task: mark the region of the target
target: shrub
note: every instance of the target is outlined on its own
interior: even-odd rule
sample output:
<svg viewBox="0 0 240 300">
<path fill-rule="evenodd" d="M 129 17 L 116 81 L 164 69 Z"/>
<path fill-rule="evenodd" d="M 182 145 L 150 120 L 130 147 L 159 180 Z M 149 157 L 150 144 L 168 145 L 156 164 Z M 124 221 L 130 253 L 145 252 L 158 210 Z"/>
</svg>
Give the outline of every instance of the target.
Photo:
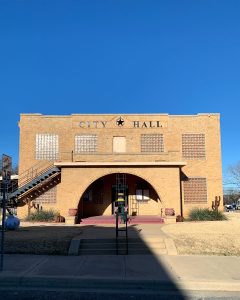
<svg viewBox="0 0 240 300">
<path fill-rule="evenodd" d="M 59 215 L 59 213 L 53 210 L 41 210 L 37 211 L 29 214 L 31 215 L 27 216 L 25 220 L 28 221 L 33 221 L 48 222 L 55 221 L 56 219 Z"/>
<path fill-rule="evenodd" d="M 184 222 L 184 218 L 180 215 L 177 215 L 176 220 L 176 222 Z"/>
<path fill-rule="evenodd" d="M 223 213 L 219 211 L 213 210 L 211 210 L 207 208 L 195 208 L 191 210 L 189 214 L 189 220 L 192 221 L 213 221 L 217 220 L 221 221 L 223 220 L 227 220 L 226 216 Z"/>
</svg>

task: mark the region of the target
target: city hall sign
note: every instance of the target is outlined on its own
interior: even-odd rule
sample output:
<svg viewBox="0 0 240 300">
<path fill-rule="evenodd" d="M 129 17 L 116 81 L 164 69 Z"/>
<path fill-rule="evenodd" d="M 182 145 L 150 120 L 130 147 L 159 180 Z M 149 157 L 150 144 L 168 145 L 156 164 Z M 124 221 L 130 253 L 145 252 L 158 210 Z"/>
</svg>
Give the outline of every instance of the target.
<svg viewBox="0 0 240 300">
<path fill-rule="evenodd" d="M 127 122 L 127 126 L 128 125 L 130 125 L 130 128 L 161 128 L 163 127 L 162 122 L 158 121 L 159 120 L 145 121 L 136 121 L 138 120 L 132 121 L 128 121 L 126 122 L 122 117 L 120 117 L 116 119 L 115 124 L 116 125 L 119 127 L 124 127 Z M 80 128 L 94 128 L 98 129 L 105 128 L 110 128 L 109 124 L 111 123 L 112 125 L 112 122 L 106 121 L 80 121 L 78 124 Z"/>
</svg>

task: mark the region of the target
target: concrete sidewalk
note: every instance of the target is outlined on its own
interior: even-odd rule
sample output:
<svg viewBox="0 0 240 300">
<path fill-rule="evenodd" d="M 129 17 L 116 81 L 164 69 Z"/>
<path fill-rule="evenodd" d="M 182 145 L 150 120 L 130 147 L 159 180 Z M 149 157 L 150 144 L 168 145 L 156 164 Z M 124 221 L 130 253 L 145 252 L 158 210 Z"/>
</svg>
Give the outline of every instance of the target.
<svg viewBox="0 0 240 300">
<path fill-rule="evenodd" d="M 53 256 L 31 255 L 5 255 L 4 266 L 4 270 L 0 275 L 0 288 L 46 288 L 91 289 L 119 289 L 161 290 L 165 289 L 170 290 L 188 290 L 217 291 L 240 291 L 240 257 L 197 256 L 140 255 L 128 256 L 124 255 L 94 256 Z"/>
</svg>

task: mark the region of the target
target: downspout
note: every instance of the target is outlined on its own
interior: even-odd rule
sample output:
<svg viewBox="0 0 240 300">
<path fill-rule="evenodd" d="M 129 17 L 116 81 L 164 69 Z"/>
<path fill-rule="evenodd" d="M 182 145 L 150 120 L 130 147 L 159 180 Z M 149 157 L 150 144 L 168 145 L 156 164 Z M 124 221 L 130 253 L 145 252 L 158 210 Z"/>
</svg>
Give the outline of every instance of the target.
<svg viewBox="0 0 240 300">
<path fill-rule="evenodd" d="M 181 174 L 182 170 L 181 172 L 181 167 L 179 167 L 179 177 L 180 191 L 180 213 L 182 218 L 183 216 L 183 204 L 182 189 L 182 185 Z"/>
</svg>

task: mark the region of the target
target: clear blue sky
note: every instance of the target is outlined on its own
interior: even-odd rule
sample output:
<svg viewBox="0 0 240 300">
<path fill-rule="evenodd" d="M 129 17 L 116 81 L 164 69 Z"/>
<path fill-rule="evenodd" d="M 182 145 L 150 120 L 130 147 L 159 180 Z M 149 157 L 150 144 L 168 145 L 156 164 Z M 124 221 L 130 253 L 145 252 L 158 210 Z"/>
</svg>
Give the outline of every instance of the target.
<svg viewBox="0 0 240 300">
<path fill-rule="evenodd" d="M 66 0 L 26 1 L 0 0 L 0 92 L 1 106 L 0 153 L 11 154 L 16 164 L 18 157 L 18 122 L 20 113 L 66 114 L 77 113 L 148 113 L 191 114 L 209 112 L 221 112 L 223 169 L 240 160 L 240 120 L 239 116 L 240 84 L 240 0 L 175 1 L 127 0 L 95 0 Z"/>
</svg>

